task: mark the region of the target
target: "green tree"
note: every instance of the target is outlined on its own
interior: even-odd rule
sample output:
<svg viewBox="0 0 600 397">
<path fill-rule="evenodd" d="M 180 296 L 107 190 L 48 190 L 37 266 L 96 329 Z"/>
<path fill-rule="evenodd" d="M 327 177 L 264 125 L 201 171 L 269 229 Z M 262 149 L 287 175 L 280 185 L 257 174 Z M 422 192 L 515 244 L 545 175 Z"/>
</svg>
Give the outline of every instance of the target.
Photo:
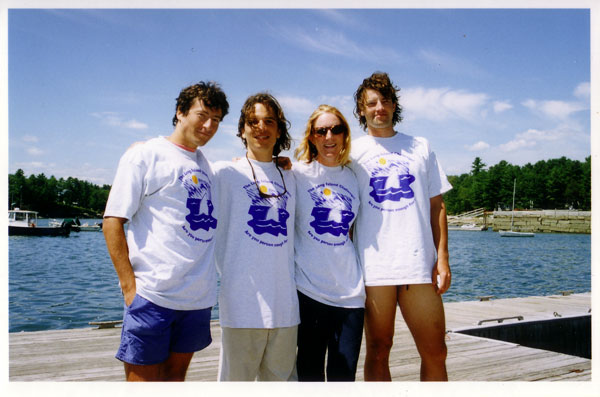
<svg viewBox="0 0 600 397">
<path fill-rule="evenodd" d="M 54 176 L 47 178 L 44 174 L 25 176 L 23 170 L 19 169 L 13 174 L 9 174 L 9 209 L 16 207 L 38 211 L 41 216 L 62 217 L 71 217 L 80 216 L 86 213 L 99 215 L 103 212 L 110 189 L 110 185 L 97 186 L 87 181 L 83 181 L 70 177 L 66 179 L 61 178 L 57 180 Z"/>
<path fill-rule="evenodd" d="M 497 209 L 499 205 L 504 208 L 510 208 L 512 204 L 513 185 L 516 178 L 516 185 L 515 208 L 520 209 L 536 208 L 538 209 L 567 208 L 571 207 L 583 210 L 591 210 L 591 158 L 589 155 L 584 162 L 571 160 L 565 157 L 543 161 L 539 161 L 534 164 L 529 163 L 521 167 L 502 161 L 486 170 L 485 165 L 478 157 L 474 160 L 469 174 L 448 177 L 453 189 L 444 195 L 449 215 L 468 211 L 482 207 L 488 210 Z"/>
<path fill-rule="evenodd" d="M 23 207 L 23 193 L 27 187 L 26 186 L 26 178 L 22 169 L 18 169 L 14 174 L 9 174 L 9 209 L 17 207 Z"/>
</svg>

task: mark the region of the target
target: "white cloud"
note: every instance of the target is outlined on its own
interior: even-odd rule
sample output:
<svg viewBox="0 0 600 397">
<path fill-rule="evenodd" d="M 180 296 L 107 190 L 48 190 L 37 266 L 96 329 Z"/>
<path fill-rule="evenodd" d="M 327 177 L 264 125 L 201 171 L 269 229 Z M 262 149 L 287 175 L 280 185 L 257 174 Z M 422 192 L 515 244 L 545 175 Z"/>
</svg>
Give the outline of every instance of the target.
<svg viewBox="0 0 600 397">
<path fill-rule="evenodd" d="M 366 60 L 372 62 L 384 62 L 388 64 L 401 61 L 404 58 L 392 47 L 383 47 L 370 43 L 364 47 L 360 45 L 348 38 L 342 33 L 328 28 L 316 28 L 311 31 L 295 26 L 280 26 L 278 27 L 271 27 L 276 38 L 284 40 L 292 44 L 310 51 L 341 56 L 354 59 Z"/>
<path fill-rule="evenodd" d="M 134 119 L 131 120 L 127 121 L 126 121 L 122 123 L 123 126 L 130 129 L 147 129 L 148 127 L 148 125 L 144 123 L 138 121 Z"/>
<path fill-rule="evenodd" d="M 489 144 L 483 141 L 479 141 L 472 145 L 465 145 L 465 148 L 470 151 L 479 151 L 484 150 L 489 148 L 490 146 Z"/>
<path fill-rule="evenodd" d="M 238 128 L 237 124 L 232 124 L 228 123 L 230 124 L 220 124 L 218 130 L 217 134 L 224 134 L 228 136 L 235 137 L 237 137 L 238 129 Z"/>
<path fill-rule="evenodd" d="M 34 162 L 21 162 L 15 163 L 15 168 L 19 168 L 24 170 L 24 171 L 28 168 L 35 168 L 37 169 L 46 167 L 49 166 L 42 162 L 32 161 Z M 26 174 L 32 174 L 35 172 L 26 172 Z"/>
<path fill-rule="evenodd" d="M 44 151 L 36 147 L 33 147 L 33 146 L 26 149 L 27 153 L 34 156 L 38 156 L 43 154 L 44 152 Z"/>
<path fill-rule="evenodd" d="M 531 99 L 529 99 L 522 102 L 522 105 L 535 112 L 551 118 L 563 120 L 567 119 L 571 114 L 585 109 L 588 107 L 583 104 L 575 102 L 570 102 L 554 100 L 538 101 Z"/>
<path fill-rule="evenodd" d="M 574 96 L 578 98 L 585 99 L 587 99 L 586 100 L 590 98 L 591 92 L 590 82 L 583 82 L 578 85 L 575 89 L 573 93 Z"/>
<path fill-rule="evenodd" d="M 350 16 L 346 13 L 339 10 L 331 9 L 318 9 L 314 10 L 319 14 L 336 23 L 348 26 L 352 26 L 356 28 L 361 26 L 364 27 L 364 25 L 361 20 Z"/>
<path fill-rule="evenodd" d="M 337 107 L 339 110 L 346 109 L 353 109 L 355 104 L 353 96 L 349 95 L 340 95 L 336 96 L 323 96 L 319 97 L 321 104 L 326 104 Z"/>
<path fill-rule="evenodd" d="M 18 162 L 11 166 L 12 174 L 18 169 L 22 169 L 26 175 L 35 175 L 43 173 L 48 177 L 53 176 L 58 179 L 72 177 L 82 180 L 86 180 L 95 184 L 101 185 L 106 184 L 111 184 L 114 177 L 114 169 L 106 169 L 93 164 L 87 163 L 79 164 L 75 167 L 67 165 L 58 165 L 52 162 L 48 163 L 35 161 L 31 162 Z"/>
<path fill-rule="evenodd" d="M 122 116 L 115 112 L 96 112 L 91 114 L 92 116 L 97 118 L 101 120 L 102 122 L 111 126 L 119 127 L 123 127 L 129 129 L 142 130 L 148 128 L 148 125 L 142 122 L 138 121 L 134 119 L 128 120 L 124 120 Z"/>
<path fill-rule="evenodd" d="M 488 102 L 488 95 L 481 93 L 473 93 L 462 90 L 452 90 L 449 88 L 429 88 L 417 87 L 415 88 L 407 88 L 401 92 L 401 103 L 404 109 L 404 113 L 406 117 L 411 119 L 422 118 L 438 121 L 443 121 L 449 119 L 461 119 L 472 120 L 478 115 L 480 115 L 483 107 Z"/>
<path fill-rule="evenodd" d="M 423 49 L 418 52 L 417 56 L 422 60 L 430 65 L 443 71 L 457 75 L 468 75 L 471 77 L 486 77 L 488 74 L 481 68 L 470 61 L 436 50 L 427 49 Z"/>
<path fill-rule="evenodd" d="M 516 137 L 522 139 L 533 141 L 554 141 L 565 137 L 564 132 L 559 129 L 545 131 L 541 130 L 533 129 L 529 129 L 522 133 L 517 134 Z"/>
<path fill-rule="evenodd" d="M 531 147 L 536 146 L 537 143 L 535 141 L 531 141 L 526 139 L 515 139 L 499 146 L 500 150 L 501 150 L 505 152 L 511 152 Z"/>
<path fill-rule="evenodd" d="M 285 113 L 295 113 L 308 114 L 312 113 L 317 106 L 312 102 L 306 98 L 289 96 L 282 96 L 277 99 L 284 109 Z"/>
<path fill-rule="evenodd" d="M 500 113 L 510 109 L 514 106 L 507 101 L 494 101 L 493 104 L 493 109 L 495 113 Z"/>
<path fill-rule="evenodd" d="M 38 137 L 31 135 L 26 135 L 22 137 L 23 142 L 30 143 L 37 143 L 39 139 L 38 138 Z"/>
<path fill-rule="evenodd" d="M 545 130 L 529 129 L 526 131 L 516 134 L 514 139 L 506 143 L 499 146 L 500 150 L 507 152 L 516 151 L 525 148 L 531 148 L 544 143 L 556 141 L 567 138 L 572 129 L 567 126 L 559 126 L 552 130 Z"/>
</svg>

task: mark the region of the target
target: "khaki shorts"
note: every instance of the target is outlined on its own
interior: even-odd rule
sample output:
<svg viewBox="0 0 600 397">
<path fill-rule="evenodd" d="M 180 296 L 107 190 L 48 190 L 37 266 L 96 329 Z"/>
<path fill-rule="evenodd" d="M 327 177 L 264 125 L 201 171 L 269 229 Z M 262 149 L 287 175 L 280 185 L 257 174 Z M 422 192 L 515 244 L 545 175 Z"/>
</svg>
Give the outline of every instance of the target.
<svg viewBox="0 0 600 397">
<path fill-rule="evenodd" d="M 297 326 L 283 328 L 267 329 L 241 328 L 232 328 L 222 327 L 222 342 L 218 380 L 223 381 L 297 381 L 296 365 Z"/>
</svg>

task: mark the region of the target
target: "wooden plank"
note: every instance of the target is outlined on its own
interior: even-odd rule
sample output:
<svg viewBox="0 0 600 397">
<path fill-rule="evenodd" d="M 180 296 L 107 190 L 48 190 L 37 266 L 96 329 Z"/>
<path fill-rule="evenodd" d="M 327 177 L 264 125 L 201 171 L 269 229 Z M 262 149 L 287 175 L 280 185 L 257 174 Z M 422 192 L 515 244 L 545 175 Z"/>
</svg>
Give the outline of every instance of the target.
<svg viewBox="0 0 600 397">
<path fill-rule="evenodd" d="M 124 381 L 123 364 L 114 358 L 120 340 L 120 329 L 87 329 L 16 333 L 9 333 L 9 381 Z M 449 378 L 454 381 L 591 381 L 591 360 L 457 333 L 450 331 L 447 335 L 448 356 L 447 363 Z M 564 296 L 494 299 L 487 301 L 455 302 L 445 304 L 447 328 L 452 331 L 476 326 L 477 322 L 486 318 L 521 315 L 527 320 L 553 317 L 553 313 L 558 311 L 562 316 L 587 313 L 591 305 L 591 293 Z M 390 358 L 391 375 L 395 381 L 419 381 L 420 359 L 410 334 L 398 310 L 394 343 Z M 188 372 L 187 381 L 215 381 L 217 377 L 221 336 L 219 324 L 215 321 L 210 325 L 214 341 L 207 349 L 194 355 Z M 364 336 L 356 379 L 362 382 L 365 351 Z"/>
</svg>

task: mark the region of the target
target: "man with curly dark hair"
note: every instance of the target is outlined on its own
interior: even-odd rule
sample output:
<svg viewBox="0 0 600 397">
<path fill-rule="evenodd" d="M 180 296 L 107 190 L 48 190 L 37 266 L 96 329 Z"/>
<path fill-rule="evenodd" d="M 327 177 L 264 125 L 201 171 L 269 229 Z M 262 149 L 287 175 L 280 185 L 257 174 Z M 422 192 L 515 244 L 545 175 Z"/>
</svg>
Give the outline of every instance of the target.
<svg viewBox="0 0 600 397">
<path fill-rule="evenodd" d="M 201 101 L 205 107 L 219 112 L 220 109 L 221 120 L 228 114 L 229 106 L 225 93 L 221 89 L 219 85 L 213 82 L 205 82 L 201 81 L 201 82 L 187 87 L 181 90 L 176 102 L 175 111 L 172 121 L 173 126 L 176 127 L 180 120 L 178 113 L 185 115 L 187 115 L 192 107 Z"/>
<path fill-rule="evenodd" d="M 214 166 L 219 188 L 220 211 L 216 250 L 217 268 L 220 274 L 219 315 L 222 332 L 222 342 L 219 372 L 219 381 L 281 381 L 296 380 L 295 358 L 299 317 L 298 299 L 294 277 L 294 241 L 295 183 L 292 172 L 280 169 L 274 160 L 280 152 L 290 147 L 289 125 L 277 100 L 267 92 L 248 97 L 242 108 L 238 126 L 238 135 L 246 148 L 245 159 L 233 162 L 216 162 Z"/>
<path fill-rule="evenodd" d="M 394 126 L 402 120 L 397 89 L 386 73 L 377 72 L 364 80 L 355 93 L 355 115 L 368 134 L 352 142 L 351 165 L 359 181 L 361 204 L 355 225 L 355 243 L 363 267 L 366 287 L 365 330 L 367 352 L 364 367 L 364 380 L 390 380 L 389 355 L 393 342 L 396 308 L 400 307 L 404 319 L 412 334 L 421 358 L 421 380 L 447 380 L 444 310 L 441 295 L 449 289 L 451 278 L 448 253 L 446 212 L 442 194 L 452 188 L 426 139 L 407 135 L 395 130 Z"/>
<path fill-rule="evenodd" d="M 354 113 L 363 129 L 367 130 L 367 119 L 364 113 L 366 104 L 366 97 L 369 90 L 379 92 L 386 102 L 393 107 L 393 111 L 391 113 L 391 119 L 387 120 L 393 125 L 397 124 L 403 120 L 401 115 L 402 111 L 402 108 L 399 102 L 397 94 L 400 90 L 394 86 L 386 73 L 377 72 L 363 81 L 357 90 L 354 95 L 355 105 Z"/>
<path fill-rule="evenodd" d="M 215 198 L 215 178 L 208 162 L 200 150 L 215 134 L 229 107 L 224 93 L 217 84 L 201 82 L 181 90 L 173 120 L 174 130 L 170 136 L 154 138 L 131 147 L 121 158 L 105 210 L 103 228 L 108 250 L 117 273 L 124 298 L 125 310 L 121 342 L 116 358 L 124 362 L 127 381 L 183 381 L 193 354 L 211 344 L 210 321 L 211 309 L 216 303 L 216 272 L 214 255 L 218 202 Z M 126 232 L 123 225 L 127 222 L 129 226 Z"/>
</svg>

